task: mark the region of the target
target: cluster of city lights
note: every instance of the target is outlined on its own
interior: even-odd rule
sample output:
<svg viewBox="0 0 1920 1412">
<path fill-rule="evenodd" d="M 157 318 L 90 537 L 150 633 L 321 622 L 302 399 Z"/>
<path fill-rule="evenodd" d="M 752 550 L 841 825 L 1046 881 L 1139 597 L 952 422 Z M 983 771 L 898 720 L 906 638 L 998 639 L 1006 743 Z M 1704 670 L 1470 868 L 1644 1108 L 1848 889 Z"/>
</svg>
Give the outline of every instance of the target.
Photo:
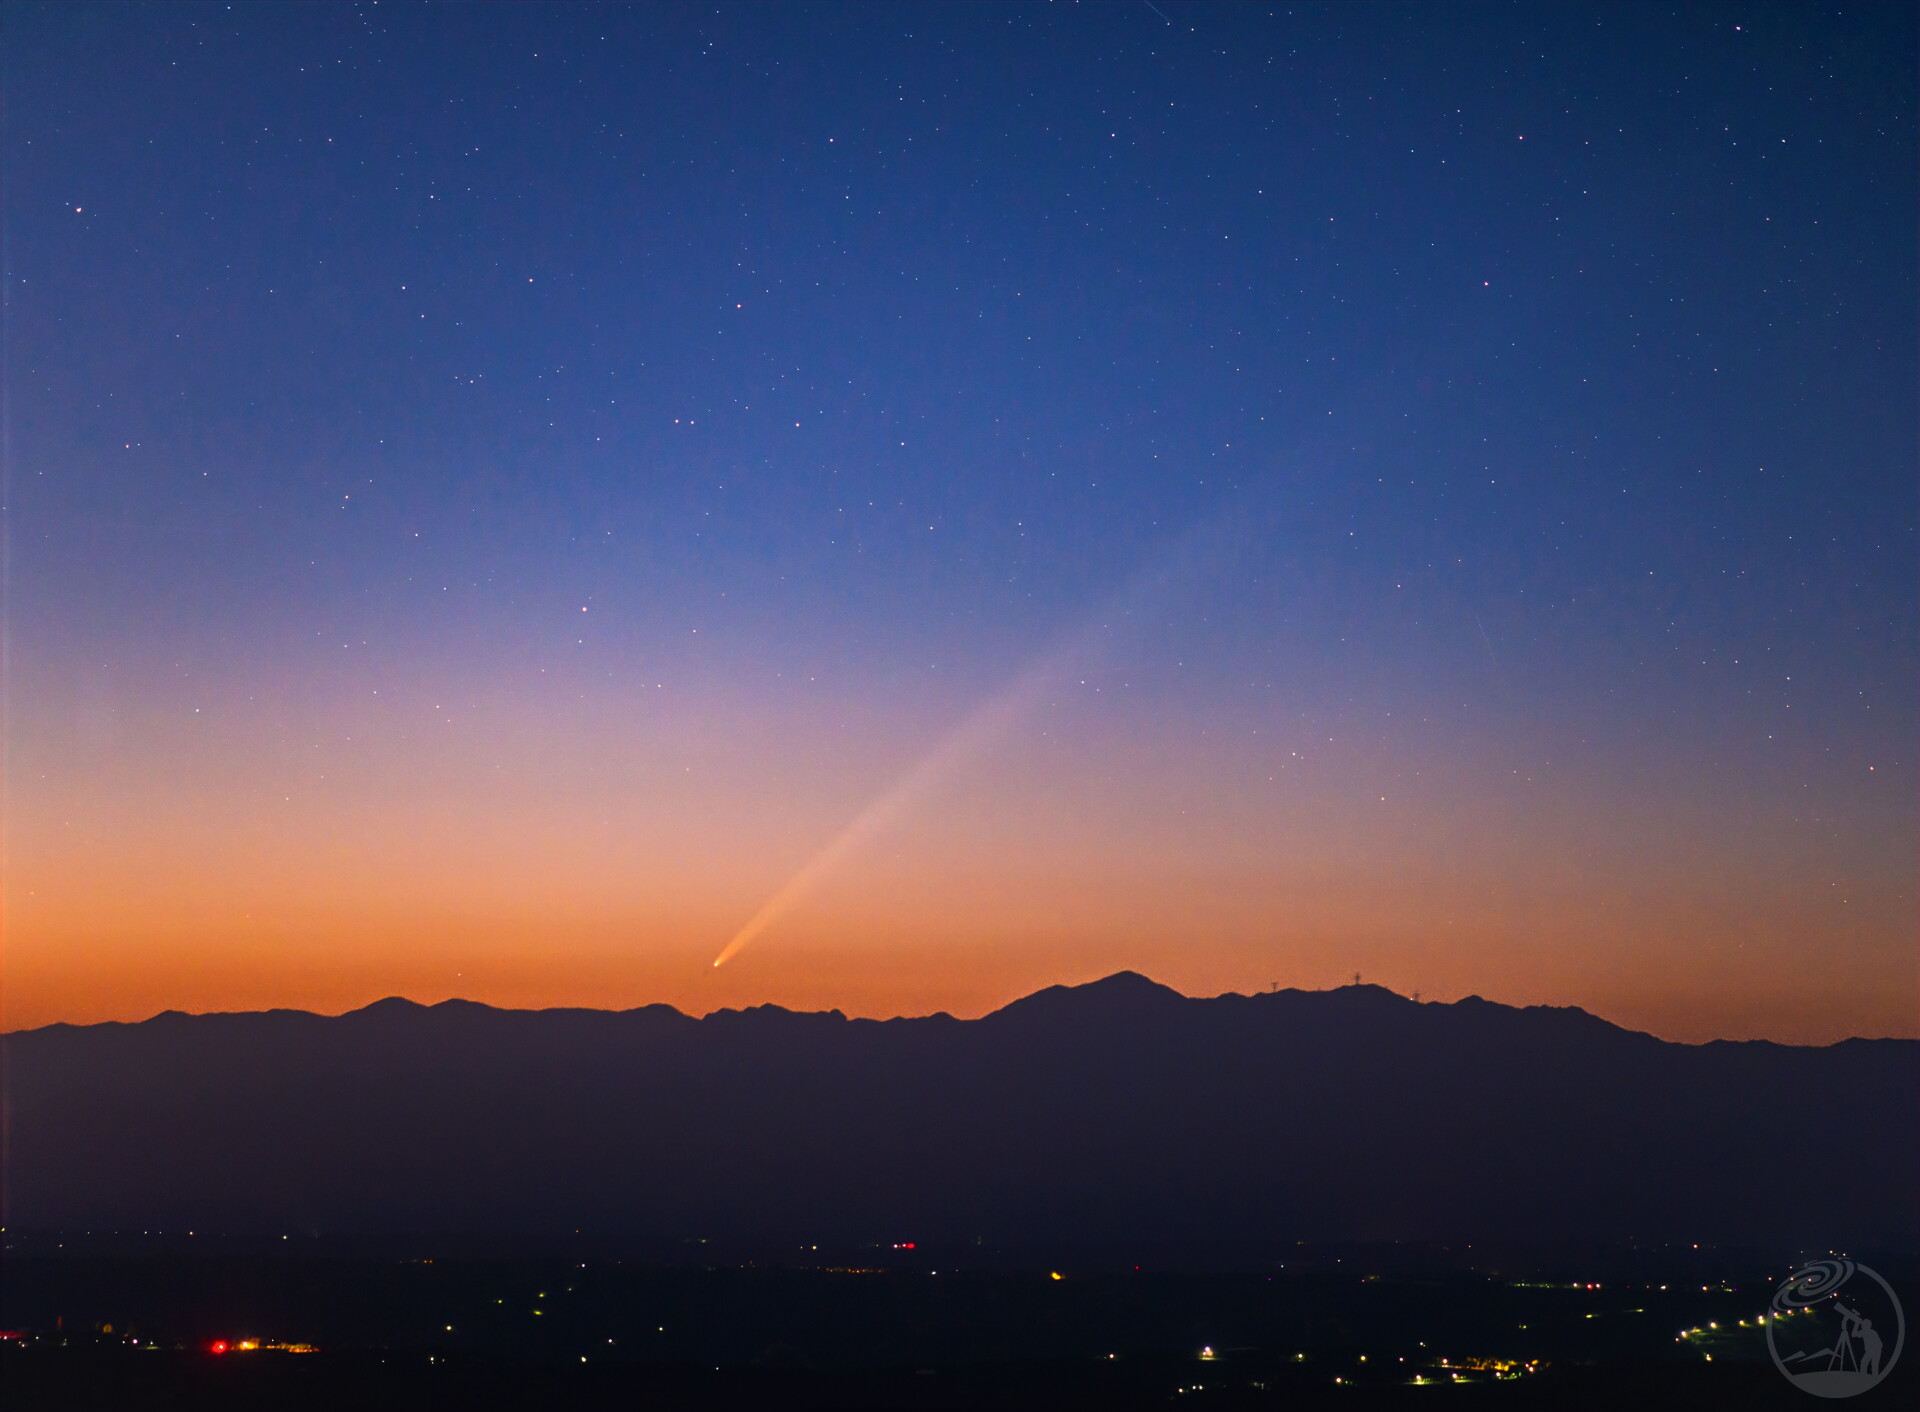
<svg viewBox="0 0 1920 1412">
<path fill-rule="evenodd" d="M 1711 1321 L 1705 1326 L 1699 1326 L 1681 1331 L 1676 1340 L 1681 1341 L 1702 1337 L 1711 1332 L 1719 1331 L 1718 1322 Z M 1763 1329 L 1768 1321 L 1768 1316 L 1763 1314 L 1754 1318 L 1750 1323 L 1745 1319 L 1737 1320 L 1737 1327 Z M 1772 1316 L 1775 1323 L 1794 1314 L 1811 1314 L 1815 1312 L 1812 1308 L 1804 1308 L 1776 1313 Z"/>
</svg>

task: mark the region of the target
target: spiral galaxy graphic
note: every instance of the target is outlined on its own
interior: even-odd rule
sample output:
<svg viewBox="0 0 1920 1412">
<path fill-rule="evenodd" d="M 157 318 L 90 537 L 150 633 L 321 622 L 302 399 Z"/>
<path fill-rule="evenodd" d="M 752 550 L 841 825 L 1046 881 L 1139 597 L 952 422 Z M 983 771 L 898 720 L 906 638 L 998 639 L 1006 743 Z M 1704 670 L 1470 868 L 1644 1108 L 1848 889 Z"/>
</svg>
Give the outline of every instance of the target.
<svg viewBox="0 0 1920 1412">
<path fill-rule="evenodd" d="M 1776 1312 L 1785 1312 L 1808 1307 L 1824 1300 L 1846 1284 L 1856 1270 L 1852 1260 L 1838 1259 L 1813 1262 L 1795 1273 L 1773 1296 L 1772 1307 Z"/>
</svg>

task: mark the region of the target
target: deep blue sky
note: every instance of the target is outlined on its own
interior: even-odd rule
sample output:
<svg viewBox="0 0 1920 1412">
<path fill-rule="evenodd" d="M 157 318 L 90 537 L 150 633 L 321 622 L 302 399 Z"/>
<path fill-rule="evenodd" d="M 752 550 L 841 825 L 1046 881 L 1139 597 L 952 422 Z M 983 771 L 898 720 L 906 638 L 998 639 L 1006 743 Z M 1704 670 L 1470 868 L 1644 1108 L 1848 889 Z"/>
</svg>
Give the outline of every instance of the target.
<svg viewBox="0 0 1920 1412">
<path fill-rule="evenodd" d="M 7 6 L 5 12 L 10 754 L 16 843 L 58 890 L 86 873 L 56 842 L 67 801 L 192 789 L 264 770 L 257 741 L 324 729 L 355 691 L 480 692 L 528 729 L 600 752 L 622 703 L 679 685 L 724 742 L 817 756 L 843 790 L 788 780 L 794 859 L 983 700 L 1084 634 L 1068 675 L 1134 694 L 1119 731 L 1155 759 L 1235 728 L 1369 742 L 1315 788 L 1372 798 L 1374 771 L 1470 759 L 1435 819 L 1467 820 L 1498 779 L 1562 761 L 1561 817 L 1589 817 L 1616 887 L 1650 816 L 1687 835 L 1734 894 L 1810 853 L 1874 894 L 1871 934 L 1800 928 L 1808 975 L 1845 954 L 1854 991 L 1912 943 L 1917 649 L 1915 19 L 1911 7 L 1203 7 L 1022 7 Z M 190 710 L 202 685 L 251 721 L 223 745 L 126 725 L 128 713 Z M 1340 855 L 1356 877 L 1399 868 L 1407 845 L 1354 824 Z M 138 738 L 144 756 L 194 761 L 160 778 L 88 751 Z M 776 847 L 736 900 L 742 921 L 786 865 Z M 873 752 L 816 741 L 853 712 Z M 1634 925 L 1677 938 L 1700 926 L 1664 913 Z M 1537 873 L 1489 842 L 1475 867 Z M 455 765 L 414 789 L 462 797 Z M 101 823 L 128 850 L 151 824 Z"/>
</svg>

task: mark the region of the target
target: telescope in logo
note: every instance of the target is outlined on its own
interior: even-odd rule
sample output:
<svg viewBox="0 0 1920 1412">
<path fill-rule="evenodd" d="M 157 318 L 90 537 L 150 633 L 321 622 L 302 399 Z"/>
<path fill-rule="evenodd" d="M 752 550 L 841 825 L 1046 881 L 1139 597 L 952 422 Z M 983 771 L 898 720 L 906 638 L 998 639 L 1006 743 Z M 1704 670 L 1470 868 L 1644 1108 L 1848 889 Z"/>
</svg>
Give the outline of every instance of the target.
<svg viewBox="0 0 1920 1412">
<path fill-rule="evenodd" d="M 1793 1274 L 1772 1297 L 1772 1316 L 1765 1323 L 1768 1346 L 1777 1367 L 1797 1386 L 1817 1396 L 1839 1399 L 1856 1395 L 1876 1385 L 1897 1362 L 1904 1343 L 1904 1313 L 1894 1291 L 1876 1271 L 1847 1259 L 1816 1261 Z M 1887 1329 L 1893 1331 L 1893 1350 L 1886 1349 Z M 1802 1346 L 1783 1349 L 1782 1344 Z"/>
</svg>

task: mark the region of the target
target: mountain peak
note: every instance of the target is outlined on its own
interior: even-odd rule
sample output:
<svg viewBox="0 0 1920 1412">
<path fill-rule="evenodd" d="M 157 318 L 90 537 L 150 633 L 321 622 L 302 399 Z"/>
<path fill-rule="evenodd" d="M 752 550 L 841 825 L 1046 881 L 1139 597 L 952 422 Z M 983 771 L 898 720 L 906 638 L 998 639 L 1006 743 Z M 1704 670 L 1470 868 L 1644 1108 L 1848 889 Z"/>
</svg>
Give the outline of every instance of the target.
<svg viewBox="0 0 1920 1412">
<path fill-rule="evenodd" d="M 1055 1019 L 1067 1016 L 1112 1018 L 1154 1012 L 1187 1002 L 1190 998 L 1137 972 L 1126 970 L 1081 985 L 1053 985 L 1016 1000 L 983 1018 L 990 1022 L 1006 1017 Z"/>
<path fill-rule="evenodd" d="M 400 996 L 388 996 L 375 1001 L 356 1011 L 350 1011 L 346 1014 L 372 1017 L 382 1017 L 407 1015 L 422 1011 L 428 1008 L 410 999 Z"/>
</svg>

